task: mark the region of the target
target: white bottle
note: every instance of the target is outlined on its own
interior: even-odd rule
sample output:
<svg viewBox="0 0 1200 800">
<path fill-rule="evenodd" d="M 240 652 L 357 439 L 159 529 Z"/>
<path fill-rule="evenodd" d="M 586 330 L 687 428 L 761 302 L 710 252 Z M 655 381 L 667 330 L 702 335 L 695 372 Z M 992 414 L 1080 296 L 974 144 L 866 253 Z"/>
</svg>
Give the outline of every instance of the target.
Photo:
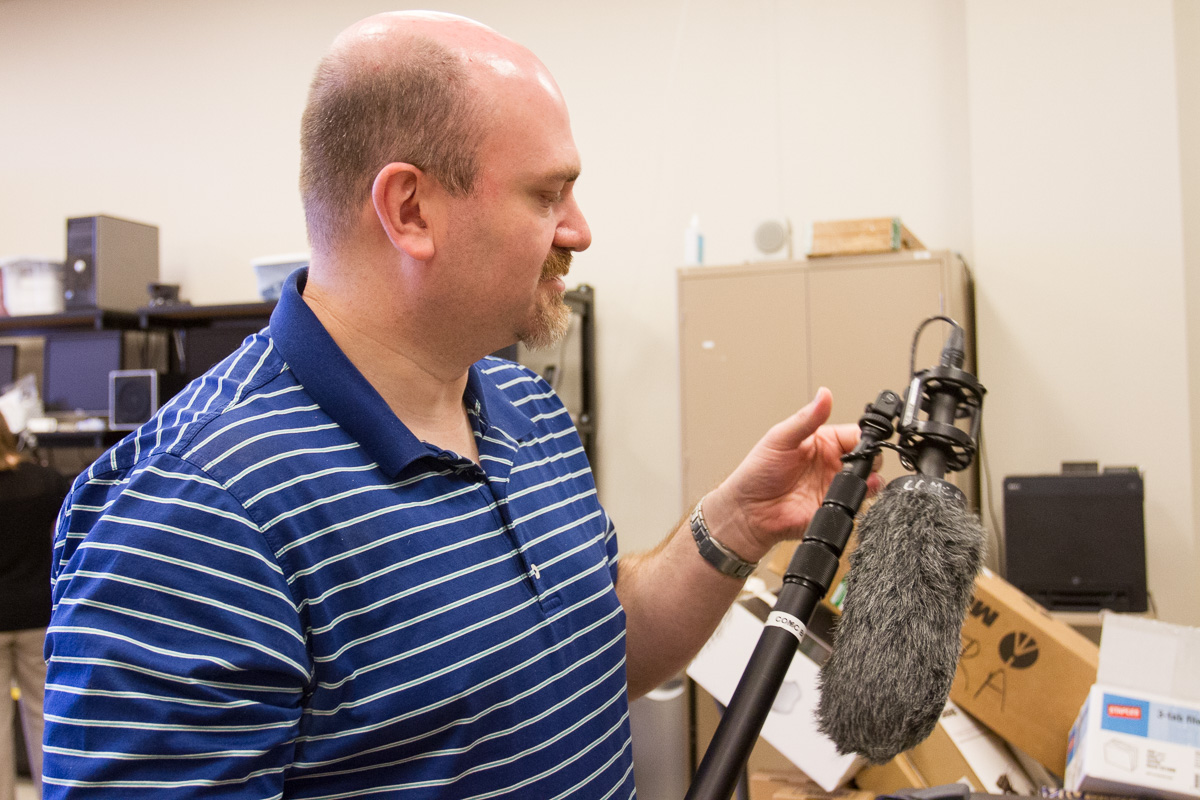
<svg viewBox="0 0 1200 800">
<path fill-rule="evenodd" d="M 693 214 L 684 235 L 684 265 L 689 266 L 703 265 L 704 251 L 704 238 L 701 232 L 698 214 Z"/>
</svg>

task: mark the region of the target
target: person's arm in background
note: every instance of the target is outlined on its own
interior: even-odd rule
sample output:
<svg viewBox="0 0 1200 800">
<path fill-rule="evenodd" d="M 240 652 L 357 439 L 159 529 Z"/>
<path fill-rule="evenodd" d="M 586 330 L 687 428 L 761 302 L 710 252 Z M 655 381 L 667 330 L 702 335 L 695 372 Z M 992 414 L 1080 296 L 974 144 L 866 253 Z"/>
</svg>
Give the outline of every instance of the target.
<svg viewBox="0 0 1200 800">
<path fill-rule="evenodd" d="M 842 468 L 841 456 L 852 449 L 860 438 L 858 425 L 822 426 L 829 415 L 832 399 L 827 389 L 820 389 L 812 402 L 773 428 L 758 442 L 738 468 L 703 500 L 703 513 L 712 537 L 746 561 L 757 562 L 780 540 L 802 537 L 833 476 Z M 721 574 L 700 555 L 686 519 L 651 552 L 620 559 L 616 591 L 627 615 L 627 670 L 630 699 L 638 697 L 679 672 L 707 640 L 739 592 L 744 581 Z M 879 490 L 880 477 L 872 474 L 869 486 L 872 492 Z"/>
</svg>

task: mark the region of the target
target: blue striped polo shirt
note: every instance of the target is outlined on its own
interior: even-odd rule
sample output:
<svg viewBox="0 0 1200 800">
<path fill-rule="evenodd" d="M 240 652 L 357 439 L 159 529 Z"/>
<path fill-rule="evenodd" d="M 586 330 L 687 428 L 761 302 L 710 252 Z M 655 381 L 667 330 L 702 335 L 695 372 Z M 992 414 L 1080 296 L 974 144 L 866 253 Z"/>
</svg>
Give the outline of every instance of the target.
<svg viewBox="0 0 1200 800">
<path fill-rule="evenodd" d="M 78 477 L 59 520 L 55 537 L 54 612 L 46 643 L 48 663 L 44 775 L 45 797 L 430 798 L 631 798 L 634 793 L 626 691 L 624 614 L 616 596 L 616 536 L 600 504 L 581 442 L 561 401 L 538 375 L 514 363 L 489 357 L 471 367 L 464 401 L 478 446 L 479 464 L 417 440 L 340 351 L 301 298 L 305 273 L 291 277 L 269 324 Z"/>
</svg>

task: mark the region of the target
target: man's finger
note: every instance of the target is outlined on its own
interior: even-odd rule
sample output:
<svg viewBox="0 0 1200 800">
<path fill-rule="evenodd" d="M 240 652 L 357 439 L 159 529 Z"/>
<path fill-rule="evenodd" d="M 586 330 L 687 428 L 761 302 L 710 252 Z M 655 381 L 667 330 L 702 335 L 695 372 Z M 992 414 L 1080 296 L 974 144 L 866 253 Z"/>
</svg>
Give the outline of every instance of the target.
<svg viewBox="0 0 1200 800">
<path fill-rule="evenodd" d="M 789 450 L 799 447 L 802 442 L 813 434 L 828 419 L 832 406 L 831 394 L 827 388 L 821 386 L 812 400 L 795 414 L 772 428 L 768 438 L 769 444 L 780 449 Z"/>
<path fill-rule="evenodd" d="M 844 424 L 832 425 L 827 427 L 834 437 L 840 449 L 844 452 L 849 452 L 857 445 L 861 436 L 861 430 L 857 424 L 849 423 L 842 423 Z"/>
</svg>

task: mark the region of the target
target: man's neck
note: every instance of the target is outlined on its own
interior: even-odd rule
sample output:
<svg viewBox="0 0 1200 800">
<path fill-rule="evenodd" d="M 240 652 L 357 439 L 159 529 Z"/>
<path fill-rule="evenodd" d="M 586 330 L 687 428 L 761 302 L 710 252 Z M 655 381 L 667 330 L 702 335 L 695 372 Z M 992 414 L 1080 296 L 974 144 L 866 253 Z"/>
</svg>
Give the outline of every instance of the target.
<svg viewBox="0 0 1200 800">
<path fill-rule="evenodd" d="M 432 337 L 422 337 L 379 319 L 370 312 L 379 307 L 380 297 L 373 303 L 353 302 L 350 298 L 333 293 L 310 280 L 304 291 L 303 299 L 341 350 L 381 396 L 395 414 L 418 439 L 443 449 L 452 451 L 478 462 L 478 452 L 471 425 L 462 401 L 471 361 L 464 359 L 458 364 L 421 346 L 422 340 L 429 341 Z"/>
</svg>

